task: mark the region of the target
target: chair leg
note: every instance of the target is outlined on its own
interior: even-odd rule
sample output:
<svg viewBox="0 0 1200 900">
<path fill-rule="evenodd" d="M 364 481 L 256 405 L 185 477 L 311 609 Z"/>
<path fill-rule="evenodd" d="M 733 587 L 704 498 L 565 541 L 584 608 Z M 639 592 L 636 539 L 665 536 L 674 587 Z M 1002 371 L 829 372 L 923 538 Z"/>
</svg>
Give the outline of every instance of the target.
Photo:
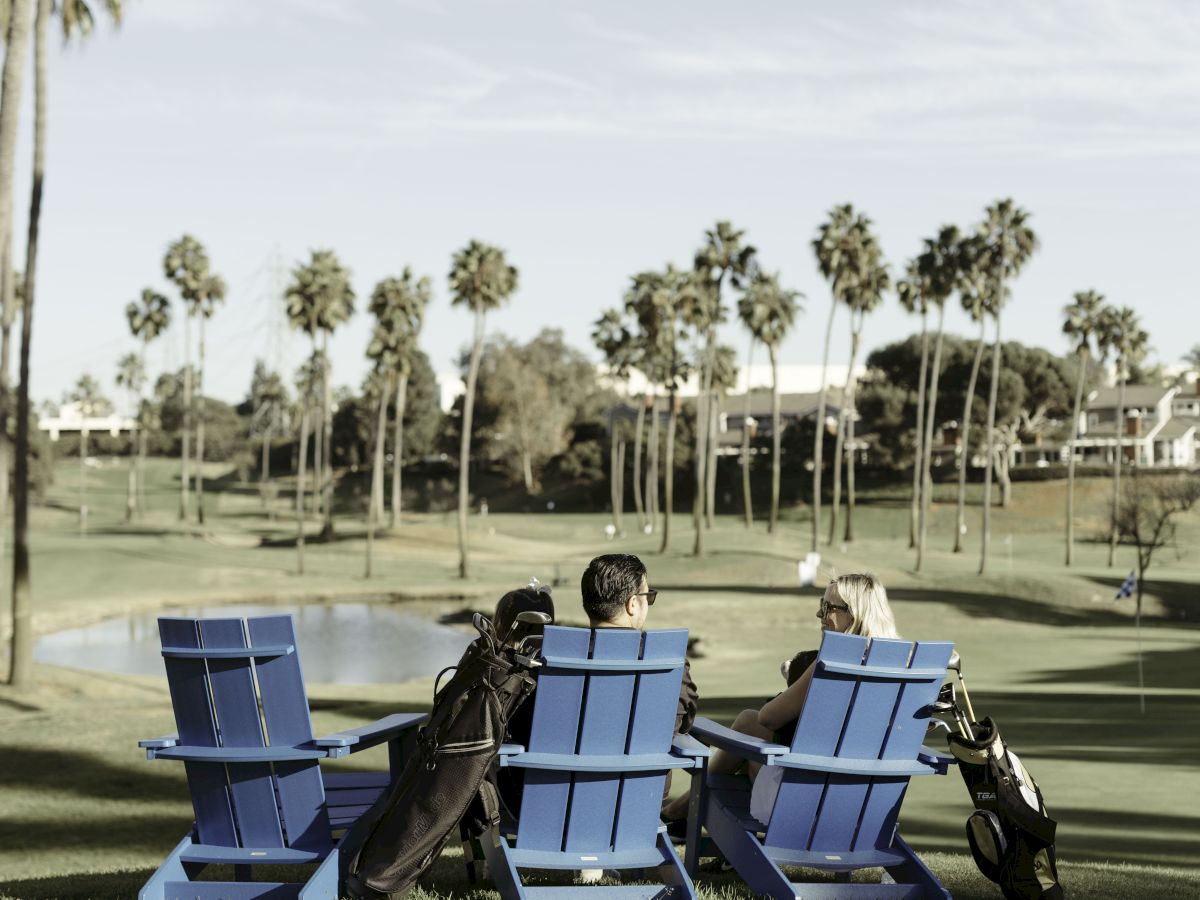
<svg viewBox="0 0 1200 900">
<path fill-rule="evenodd" d="M 708 795 L 706 783 L 707 770 L 703 765 L 704 760 L 699 760 L 700 768 L 689 770 L 691 777 L 691 783 L 689 792 L 688 819 L 685 852 L 685 871 L 694 879 L 698 873 L 701 847 L 701 838 L 705 819 L 707 815 L 707 805 Z"/>
<path fill-rule="evenodd" d="M 507 841 L 499 832 L 497 828 L 494 827 L 480 838 L 480 845 L 487 864 L 488 871 L 500 895 L 503 900 L 527 900 L 527 896 L 516 868 L 513 864 Z"/>
<path fill-rule="evenodd" d="M 717 847 L 745 882 L 757 893 L 767 895 L 778 900 L 794 900 L 796 892 L 792 883 L 766 854 L 756 837 L 745 830 L 737 819 L 725 809 L 719 799 L 709 795 L 707 806 L 708 810 L 705 823 Z"/>
<path fill-rule="evenodd" d="M 666 834 L 660 833 L 658 837 L 658 846 L 665 860 L 664 865 L 659 868 L 658 873 L 664 884 L 681 890 L 672 892 L 673 896 L 678 895 L 691 900 L 697 900 L 694 886 L 676 852 L 670 839 Z"/>
<path fill-rule="evenodd" d="M 182 854 L 194 842 L 190 834 L 178 843 L 153 875 L 142 888 L 139 894 L 139 900 L 165 900 L 167 882 L 176 881 L 190 881 L 190 874 L 180 858 Z"/>
<path fill-rule="evenodd" d="M 916 885 L 921 888 L 924 897 L 934 900 L 951 900 L 951 893 L 946 890 L 937 877 L 919 858 L 907 843 L 897 833 L 893 846 L 905 855 L 906 859 L 905 863 L 885 869 L 899 884 Z"/>
</svg>

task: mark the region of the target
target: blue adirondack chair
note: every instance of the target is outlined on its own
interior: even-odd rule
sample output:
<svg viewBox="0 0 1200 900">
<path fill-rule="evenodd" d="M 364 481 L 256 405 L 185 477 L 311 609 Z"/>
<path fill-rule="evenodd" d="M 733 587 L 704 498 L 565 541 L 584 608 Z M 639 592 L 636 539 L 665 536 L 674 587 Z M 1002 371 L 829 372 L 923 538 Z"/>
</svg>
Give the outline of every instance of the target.
<svg viewBox="0 0 1200 900">
<path fill-rule="evenodd" d="M 757 821 L 750 812 L 750 783 L 746 776 L 709 774 L 694 806 L 686 857 L 688 871 L 694 874 L 702 851 L 698 824 L 703 824 L 720 851 L 752 889 L 775 898 L 893 897 L 950 899 L 950 895 L 897 832 L 897 817 L 911 775 L 945 774 L 953 758 L 923 748 L 930 706 L 936 699 L 953 647 L 951 643 L 875 639 L 825 632 L 815 670 L 791 748 L 745 736 L 700 717 L 691 732 L 710 746 L 723 748 L 762 765 L 783 767 L 782 780 L 768 821 Z M 882 866 L 896 884 L 793 884 L 779 867 L 787 865 L 834 872 L 847 881 L 852 870 Z"/>
<path fill-rule="evenodd" d="M 178 734 L 139 742 L 150 758 L 183 760 L 195 814 L 193 830 L 181 840 L 140 893 L 142 900 L 284 898 L 336 900 L 344 873 L 343 849 L 351 844 L 352 825 L 388 785 L 389 773 L 321 773 L 318 760 L 339 757 L 388 741 L 392 774 L 398 774 L 402 759 L 402 743 L 426 717 L 419 714 L 395 714 L 364 727 L 314 739 L 290 615 L 237 619 L 159 618 L 163 654 Z M 252 865 L 314 863 L 318 866 L 306 883 L 249 882 Z M 234 864 L 236 882 L 192 881 L 208 864 Z M 334 830 L 347 829 L 340 839 L 334 839 Z"/>
<path fill-rule="evenodd" d="M 686 735 L 672 738 L 687 643 L 687 630 L 587 629 L 549 626 L 544 631 L 529 748 L 506 744 L 501 750 L 500 765 L 525 769 L 519 822 L 504 822 L 481 842 L 490 873 L 505 900 L 517 900 L 540 894 L 556 898 L 614 896 L 626 898 L 695 897 L 694 888 L 665 832 L 659 813 L 668 770 L 702 767 L 709 751 Z M 663 883 L 653 885 L 525 886 L 519 869 L 654 869 L 663 865 Z"/>
</svg>

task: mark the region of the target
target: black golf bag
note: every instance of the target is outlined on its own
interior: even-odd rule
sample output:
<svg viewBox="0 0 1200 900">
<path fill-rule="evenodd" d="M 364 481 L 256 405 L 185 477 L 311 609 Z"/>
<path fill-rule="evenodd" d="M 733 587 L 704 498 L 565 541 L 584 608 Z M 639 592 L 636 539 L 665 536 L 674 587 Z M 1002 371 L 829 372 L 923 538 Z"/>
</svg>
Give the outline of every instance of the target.
<svg viewBox="0 0 1200 900">
<path fill-rule="evenodd" d="M 959 734 L 948 735 L 949 744 L 976 809 L 967 820 L 966 831 L 972 854 L 981 872 L 1000 887 L 1004 896 L 1010 900 L 1062 900 L 1064 893 L 1058 879 L 1054 842 L 1057 822 L 1048 816 L 1041 791 L 1020 760 L 1004 743 L 993 720 L 987 717 L 971 726 L 974 738 Z"/>
<path fill-rule="evenodd" d="M 482 834 L 497 818 L 499 805 L 495 787 L 487 778 L 507 729 L 509 716 L 535 688 L 529 657 L 514 647 L 513 635 L 523 627 L 512 620 L 500 635 L 487 617 L 477 613 L 472 621 L 480 636 L 468 647 L 447 684 L 436 691 L 429 720 L 418 732 L 416 752 L 407 761 L 399 777 L 364 816 L 366 836 L 350 862 L 346 887 L 351 896 L 370 898 L 400 894 L 408 890 L 433 864 L 453 831 L 470 809 L 468 831 Z"/>
</svg>

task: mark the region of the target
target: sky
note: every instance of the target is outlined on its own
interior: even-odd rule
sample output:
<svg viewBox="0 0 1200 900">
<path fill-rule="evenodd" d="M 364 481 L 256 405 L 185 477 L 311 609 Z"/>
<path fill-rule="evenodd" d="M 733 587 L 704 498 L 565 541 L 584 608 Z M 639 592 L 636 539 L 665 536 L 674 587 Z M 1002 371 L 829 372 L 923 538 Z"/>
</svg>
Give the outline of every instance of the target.
<svg viewBox="0 0 1200 900">
<path fill-rule="evenodd" d="M 832 205 L 849 201 L 870 216 L 895 273 L 944 222 L 971 228 L 990 202 L 1010 196 L 1029 213 L 1042 246 L 1016 280 L 1002 336 L 1067 353 L 1060 313 L 1075 291 L 1093 288 L 1141 313 L 1156 358 L 1170 365 L 1200 340 L 1193 258 L 1200 236 L 1200 5 L 1186 1 L 822 2 L 449 2 L 410 0 L 132 0 L 119 30 L 102 21 L 85 44 L 51 41 L 47 172 L 33 357 L 34 398 L 58 400 L 85 371 L 112 390 L 117 357 L 135 348 L 122 310 L 147 285 L 177 298 L 160 271 L 165 246 L 185 232 L 200 238 L 229 287 L 226 302 L 210 323 L 205 393 L 234 402 L 245 396 L 256 357 L 292 373 L 307 351 L 307 340 L 287 330 L 281 297 L 292 267 L 314 248 L 333 248 L 352 273 L 359 311 L 332 339 L 335 383 L 357 386 L 364 374 L 372 285 L 408 266 L 433 278 L 434 296 L 421 342 L 438 372 L 449 372 L 470 335 L 470 315 L 450 306 L 446 278 L 452 253 L 474 238 L 501 246 L 520 271 L 520 289 L 487 326 L 521 340 L 551 326 L 598 360 L 588 333 L 603 309 L 618 304 L 631 274 L 672 261 L 685 266 L 717 219 L 732 220 L 786 285 L 804 293 L 806 310 L 781 348 L 783 364 L 819 364 L 829 297 L 809 244 Z M 905 336 L 919 327 L 891 296 L 865 326 L 867 348 Z M 24 121 L 18 163 L 15 261 L 22 268 L 32 132 Z M 151 373 L 182 364 L 183 331 L 180 319 L 149 353 Z M 849 359 L 848 320 L 836 321 L 832 360 Z M 972 334 L 975 327 L 952 301 L 947 330 Z M 748 339 L 735 323 L 722 336 L 744 354 Z"/>
</svg>

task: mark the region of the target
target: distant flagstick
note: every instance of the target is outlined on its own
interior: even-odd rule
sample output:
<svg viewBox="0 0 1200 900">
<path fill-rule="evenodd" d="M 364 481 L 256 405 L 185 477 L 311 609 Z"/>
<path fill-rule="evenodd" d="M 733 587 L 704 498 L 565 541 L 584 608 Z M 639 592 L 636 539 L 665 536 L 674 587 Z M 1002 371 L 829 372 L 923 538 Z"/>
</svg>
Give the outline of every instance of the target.
<svg viewBox="0 0 1200 900">
<path fill-rule="evenodd" d="M 1113 599 L 1114 602 L 1127 598 L 1132 596 L 1136 590 L 1137 586 L 1136 572 L 1132 571 L 1122 584 Z"/>
</svg>

